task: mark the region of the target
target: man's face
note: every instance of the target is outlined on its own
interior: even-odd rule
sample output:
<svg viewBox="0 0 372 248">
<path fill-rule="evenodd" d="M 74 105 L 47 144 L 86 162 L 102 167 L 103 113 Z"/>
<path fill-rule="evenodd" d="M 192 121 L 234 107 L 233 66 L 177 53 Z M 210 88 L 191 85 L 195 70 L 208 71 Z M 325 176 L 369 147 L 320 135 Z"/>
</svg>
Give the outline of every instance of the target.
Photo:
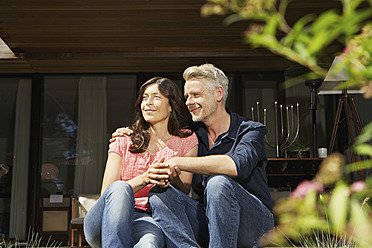
<svg viewBox="0 0 372 248">
<path fill-rule="evenodd" d="M 210 82 L 208 82 L 203 78 L 191 78 L 185 82 L 184 88 L 184 92 L 186 100 L 186 105 L 192 116 L 193 122 L 198 122 L 200 121 L 205 122 L 216 112 L 217 108 L 217 103 L 214 96 L 206 86 Z"/>
</svg>

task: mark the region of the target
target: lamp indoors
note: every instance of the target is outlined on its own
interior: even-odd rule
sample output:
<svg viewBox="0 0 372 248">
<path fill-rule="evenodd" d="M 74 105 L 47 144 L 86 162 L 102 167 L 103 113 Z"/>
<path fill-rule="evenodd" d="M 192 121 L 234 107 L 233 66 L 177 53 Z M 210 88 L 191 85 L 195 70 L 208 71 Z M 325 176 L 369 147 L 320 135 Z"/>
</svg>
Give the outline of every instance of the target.
<svg viewBox="0 0 372 248">
<path fill-rule="evenodd" d="M 364 92 L 359 89 L 348 88 L 340 89 L 335 89 L 335 87 L 349 79 L 343 68 L 338 68 L 338 64 L 341 58 L 336 56 L 332 63 L 330 68 L 322 84 L 319 88 L 318 95 L 333 94 L 341 94 L 339 99 L 330 142 L 329 149 L 329 153 L 333 152 L 335 140 L 337 134 L 338 128 L 342 121 L 346 121 L 347 126 L 348 136 L 350 140 L 350 145 L 354 143 L 354 139 L 359 135 L 363 127 L 355 102 L 354 98 L 348 94 L 361 94 Z M 362 180 L 364 180 L 366 176 L 366 170 L 361 170 L 357 172 Z M 357 155 L 352 152 L 351 158 L 352 162 L 358 161 Z"/>
</svg>

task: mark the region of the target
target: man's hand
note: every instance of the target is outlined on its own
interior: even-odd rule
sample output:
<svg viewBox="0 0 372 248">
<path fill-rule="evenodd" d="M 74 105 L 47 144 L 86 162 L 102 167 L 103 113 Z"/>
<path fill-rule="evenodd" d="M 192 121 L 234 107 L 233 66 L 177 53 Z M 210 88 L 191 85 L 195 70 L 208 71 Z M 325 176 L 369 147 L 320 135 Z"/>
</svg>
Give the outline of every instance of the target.
<svg viewBox="0 0 372 248">
<path fill-rule="evenodd" d="M 163 163 L 163 160 L 156 165 L 166 168 L 168 168 L 168 175 L 169 177 L 167 181 L 166 179 L 167 184 L 162 187 L 167 187 L 171 182 L 181 174 L 181 170 L 177 167 L 173 166 L 171 166 L 167 163 Z"/>
<path fill-rule="evenodd" d="M 121 128 L 116 129 L 116 131 L 112 134 L 112 138 L 108 141 L 111 143 L 113 143 L 116 139 L 116 137 L 122 137 L 126 135 L 129 136 L 133 133 L 133 131 L 127 127 L 125 127 Z"/>
<path fill-rule="evenodd" d="M 145 177 L 145 180 L 146 184 L 153 184 L 165 187 L 169 185 L 169 175 L 170 173 L 169 166 L 161 163 L 162 164 L 155 164 L 150 166 L 148 170 L 144 173 Z"/>
<path fill-rule="evenodd" d="M 162 158 L 159 162 L 151 166 L 150 165 L 149 171 L 152 175 L 148 177 L 150 177 L 154 180 L 158 180 L 158 183 L 153 183 L 158 185 L 161 187 L 168 187 L 172 180 L 179 176 L 181 174 L 181 170 L 177 167 L 172 166 L 168 165 L 170 164 L 164 163 L 164 158 Z M 164 175 L 165 172 L 167 176 L 167 178 L 166 179 Z"/>
<path fill-rule="evenodd" d="M 156 165 L 169 169 L 168 175 L 168 179 L 166 180 L 166 184 L 163 185 L 159 184 L 159 187 L 163 188 L 169 186 L 170 183 L 175 187 L 182 191 L 183 193 L 188 194 L 190 191 L 192 179 L 193 174 L 185 171 L 184 172 L 183 170 L 181 175 L 181 170 L 176 164 L 171 161 L 174 157 L 164 162 L 162 160 Z"/>
<path fill-rule="evenodd" d="M 151 184 L 157 185 L 161 187 L 165 187 L 169 185 L 169 166 L 164 164 L 164 158 L 157 163 L 152 165 L 143 173 L 127 181 L 131 186 L 133 190 L 134 193 L 136 193 L 148 185 Z M 119 155 L 116 156 L 120 157 Z"/>
<path fill-rule="evenodd" d="M 179 176 L 181 174 L 181 170 L 177 167 L 171 166 L 168 165 L 169 169 L 170 169 L 169 176 L 169 181 L 171 181 L 175 178 Z"/>
</svg>

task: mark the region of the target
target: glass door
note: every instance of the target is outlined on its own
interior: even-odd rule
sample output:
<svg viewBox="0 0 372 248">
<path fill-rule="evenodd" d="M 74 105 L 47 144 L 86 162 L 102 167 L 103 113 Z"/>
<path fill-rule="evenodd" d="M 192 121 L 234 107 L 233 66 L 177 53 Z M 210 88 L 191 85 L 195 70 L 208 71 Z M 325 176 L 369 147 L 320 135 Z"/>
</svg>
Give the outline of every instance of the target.
<svg viewBox="0 0 372 248">
<path fill-rule="evenodd" d="M 24 239 L 26 235 L 27 201 L 29 156 L 30 132 L 31 80 L 18 78 L 0 78 L 0 113 L 1 117 L 0 126 L 0 236 L 5 237 L 13 237 L 17 236 L 18 239 Z"/>
</svg>

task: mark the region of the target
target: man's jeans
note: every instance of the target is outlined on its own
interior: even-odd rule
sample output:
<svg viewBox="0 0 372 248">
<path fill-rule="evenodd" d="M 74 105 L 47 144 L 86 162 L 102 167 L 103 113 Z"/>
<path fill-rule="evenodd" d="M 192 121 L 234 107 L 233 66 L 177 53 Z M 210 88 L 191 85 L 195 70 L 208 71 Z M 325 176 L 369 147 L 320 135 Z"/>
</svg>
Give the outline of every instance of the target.
<svg viewBox="0 0 372 248">
<path fill-rule="evenodd" d="M 153 217 L 161 227 L 166 237 L 166 244 L 167 248 L 199 247 L 199 244 L 204 247 L 211 247 L 215 248 L 258 247 L 260 239 L 264 233 L 273 228 L 274 224 L 273 215 L 261 201 L 247 191 L 239 184 L 231 178 L 224 175 L 215 175 L 208 179 L 207 186 L 205 190 L 205 208 L 201 203 L 197 202 L 178 190 L 171 186 L 165 188 L 153 187 L 150 192 L 149 197 L 150 206 L 153 212 Z"/>
<path fill-rule="evenodd" d="M 102 247 L 116 248 L 129 247 L 141 247 L 145 248 L 152 247 L 164 247 L 164 236 L 160 228 L 152 218 L 151 214 L 134 208 L 135 202 L 132 188 L 126 181 L 116 181 L 109 186 L 96 203 L 89 211 L 84 220 L 84 232 L 86 239 L 90 246 L 95 248 Z"/>
</svg>

